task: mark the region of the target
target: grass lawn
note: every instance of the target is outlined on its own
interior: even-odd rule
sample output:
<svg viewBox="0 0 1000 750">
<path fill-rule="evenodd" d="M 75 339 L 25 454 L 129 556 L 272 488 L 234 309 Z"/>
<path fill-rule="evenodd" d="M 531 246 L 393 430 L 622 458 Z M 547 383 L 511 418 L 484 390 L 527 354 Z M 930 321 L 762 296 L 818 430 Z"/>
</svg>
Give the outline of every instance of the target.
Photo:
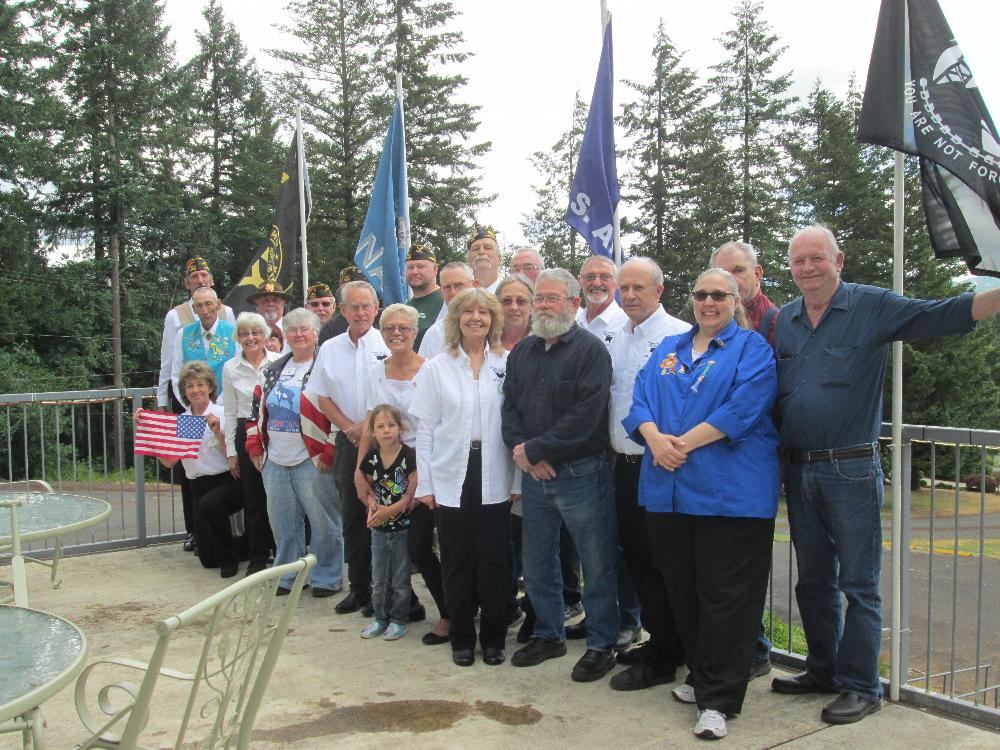
<svg viewBox="0 0 1000 750">
<path fill-rule="evenodd" d="M 934 518 L 952 518 L 955 514 L 955 490 L 950 488 L 939 488 L 934 491 Z M 918 519 L 926 519 L 931 517 L 931 489 L 925 488 L 911 493 L 911 517 Z M 981 508 L 981 493 L 961 490 L 959 494 L 959 516 L 979 515 Z M 1000 513 L 1000 494 L 987 493 L 985 497 L 985 513 Z M 882 517 L 887 520 L 891 517 L 892 495 L 891 486 L 886 486 Z M 784 496 L 779 499 L 778 518 L 788 519 Z"/>
</svg>

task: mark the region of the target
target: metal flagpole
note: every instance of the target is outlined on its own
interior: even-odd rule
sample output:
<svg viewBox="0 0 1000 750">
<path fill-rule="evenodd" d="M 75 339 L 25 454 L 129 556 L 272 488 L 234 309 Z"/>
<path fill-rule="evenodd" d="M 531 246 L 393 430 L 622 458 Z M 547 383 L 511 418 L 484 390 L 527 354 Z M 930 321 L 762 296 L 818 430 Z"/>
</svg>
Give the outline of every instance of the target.
<svg viewBox="0 0 1000 750">
<path fill-rule="evenodd" d="M 892 522 L 891 533 L 892 605 L 890 631 L 890 699 L 898 702 L 900 687 L 901 606 L 902 514 L 902 446 L 901 442 L 902 422 L 902 364 L 903 346 L 901 341 L 895 341 L 893 345 L 892 392 Z M 896 150 L 894 172 L 894 232 L 893 291 L 898 294 L 903 294 L 904 257 L 903 252 L 904 202 L 904 153 Z"/>
<path fill-rule="evenodd" d="M 297 105 L 296 112 L 297 171 L 300 223 L 301 251 L 302 281 L 302 297 L 305 302 L 309 284 L 306 218 L 305 173 L 305 161 L 302 124 L 301 117 L 301 108 Z"/>
<path fill-rule="evenodd" d="M 612 219 L 614 261 L 616 266 L 620 267 L 623 261 L 620 237 L 620 219 L 619 215 L 620 207 L 620 200 L 619 204 L 615 206 Z M 610 18 L 610 14 L 607 7 L 607 0 L 600 0 L 602 41 Z"/>
<path fill-rule="evenodd" d="M 403 104 L 402 71 L 396 70 L 396 97 L 399 103 L 401 126 L 405 134 L 405 109 Z M 405 216 L 409 217 L 408 193 L 404 197 L 404 204 L 403 208 L 405 212 Z M 406 163 L 406 155 L 404 151 L 402 155 L 402 162 Z"/>
</svg>

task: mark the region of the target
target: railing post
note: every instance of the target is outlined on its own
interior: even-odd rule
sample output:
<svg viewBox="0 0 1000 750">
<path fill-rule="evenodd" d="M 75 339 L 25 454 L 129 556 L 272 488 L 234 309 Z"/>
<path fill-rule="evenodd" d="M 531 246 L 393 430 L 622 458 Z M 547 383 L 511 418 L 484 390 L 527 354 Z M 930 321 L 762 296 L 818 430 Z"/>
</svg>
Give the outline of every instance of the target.
<svg viewBox="0 0 1000 750">
<path fill-rule="evenodd" d="M 140 454 L 134 454 L 136 518 L 136 533 L 139 546 L 145 546 L 147 539 L 145 491 L 144 456 Z M 133 416 L 142 407 L 142 397 L 136 393 L 132 398 Z M 134 420 L 132 429 L 134 434 Z"/>
<path fill-rule="evenodd" d="M 899 575 L 900 597 L 899 667 L 896 671 L 899 677 L 900 685 L 908 684 L 909 643 L 910 639 L 910 571 L 912 512 L 912 489 L 911 484 L 912 460 L 912 441 L 905 436 L 902 448 L 902 472 L 901 481 L 902 493 L 900 552 L 900 571 Z"/>
</svg>

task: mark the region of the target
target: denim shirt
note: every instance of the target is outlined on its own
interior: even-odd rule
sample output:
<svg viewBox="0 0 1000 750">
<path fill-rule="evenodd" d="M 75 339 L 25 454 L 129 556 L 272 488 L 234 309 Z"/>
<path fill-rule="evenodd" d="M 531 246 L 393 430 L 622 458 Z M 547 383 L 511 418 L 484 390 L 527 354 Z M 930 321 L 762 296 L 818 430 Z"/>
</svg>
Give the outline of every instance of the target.
<svg viewBox="0 0 1000 750">
<path fill-rule="evenodd" d="M 652 512 L 676 512 L 690 515 L 767 518 L 776 516 L 779 484 L 778 436 L 770 416 L 777 389 L 777 376 L 772 350 L 764 337 L 732 322 L 709 343 L 706 353 L 693 363 L 691 349 L 697 329 L 665 338 L 636 377 L 631 412 L 622 422 L 631 439 L 646 445 L 638 427 L 645 422 L 654 422 L 661 433 L 679 436 L 704 421 L 724 433 L 726 437 L 692 451 L 683 465 L 674 472 L 653 464 L 652 453 L 647 448 L 642 461 L 639 486 L 639 504 Z"/>
<path fill-rule="evenodd" d="M 778 316 L 776 342 L 779 383 L 776 417 L 783 446 L 799 450 L 836 449 L 874 443 L 878 439 L 882 417 L 882 393 L 889 342 L 967 333 L 976 326 L 971 316 L 972 293 L 941 300 L 922 300 L 903 297 L 883 288 L 841 282 L 818 325 L 814 329 L 800 297 L 785 305 Z"/>
</svg>

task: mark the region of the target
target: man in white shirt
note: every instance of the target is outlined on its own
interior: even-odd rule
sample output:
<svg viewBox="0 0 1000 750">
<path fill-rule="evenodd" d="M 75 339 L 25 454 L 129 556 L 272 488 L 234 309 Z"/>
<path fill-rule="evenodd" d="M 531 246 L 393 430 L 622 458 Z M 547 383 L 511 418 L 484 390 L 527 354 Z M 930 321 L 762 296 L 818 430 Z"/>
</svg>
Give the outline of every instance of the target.
<svg viewBox="0 0 1000 750">
<path fill-rule="evenodd" d="M 364 612 L 371 607 L 371 537 L 367 524 L 367 509 L 357 496 L 353 476 L 357 463 L 357 447 L 367 413 L 366 402 L 369 370 L 376 362 L 390 356 L 379 331 L 372 327 L 380 308 L 374 288 L 367 281 L 352 281 L 341 288 L 341 311 L 348 323 L 348 331 L 323 343 L 306 390 L 317 396 L 320 408 L 338 432 L 335 442 L 334 476 L 341 498 L 341 509 L 350 592 L 335 608 L 336 613 L 344 614 L 360 610 Z"/>
<path fill-rule="evenodd" d="M 639 474 L 644 448 L 627 437 L 621 421 L 631 410 L 635 377 L 665 336 L 687 331 L 691 325 L 667 314 L 659 301 L 664 289 L 662 270 L 653 260 L 636 257 L 619 268 L 618 282 L 627 323 L 613 335 L 608 347 L 613 369 L 609 415 L 609 428 L 613 459 L 614 483 L 619 543 L 623 551 L 628 574 L 639 596 L 642 626 L 651 634 L 649 640 L 638 650 L 638 661 L 611 679 L 611 688 L 618 690 L 638 690 L 674 681 L 676 668 L 683 662 L 683 645 L 675 631 L 665 586 L 649 556 L 644 509 L 638 505 Z"/>
<path fill-rule="evenodd" d="M 626 323 L 628 317 L 615 300 L 615 293 L 617 289 L 615 264 L 608 257 L 592 254 L 582 265 L 579 279 L 580 287 L 586 301 L 586 307 L 581 307 L 577 312 L 576 321 L 579 326 L 593 334 L 606 343 L 610 342 L 612 335 Z"/>
<path fill-rule="evenodd" d="M 222 304 L 214 290 L 208 287 L 203 287 L 196 290 L 192 296 L 192 306 L 197 316 L 197 321 L 178 330 L 175 339 L 171 365 L 171 378 L 174 396 L 178 402 L 182 401 L 179 379 L 180 370 L 187 362 L 199 360 L 209 365 L 215 375 L 219 385 L 218 398 L 222 397 L 222 369 L 225 362 L 241 353 L 236 340 L 234 324 L 219 317 Z"/>
<path fill-rule="evenodd" d="M 472 231 L 467 243 L 467 259 L 474 272 L 476 282 L 476 286 L 486 289 L 494 294 L 500 280 L 499 274 L 501 261 L 495 230 L 489 226 L 475 226 Z"/>
<path fill-rule="evenodd" d="M 534 247 L 523 247 L 516 250 L 512 257 L 509 269 L 510 274 L 523 274 L 534 284 L 537 279 L 538 275 L 544 268 L 544 262 L 539 252 Z"/>
<path fill-rule="evenodd" d="M 444 321 L 449 303 L 459 292 L 474 286 L 474 275 L 472 267 L 460 261 L 456 261 L 445 265 L 440 274 L 440 288 L 442 297 L 444 301 L 437 320 L 427 331 L 418 348 L 418 353 L 427 360 L 431 359 L 444 351 Z"/>
</svg>

